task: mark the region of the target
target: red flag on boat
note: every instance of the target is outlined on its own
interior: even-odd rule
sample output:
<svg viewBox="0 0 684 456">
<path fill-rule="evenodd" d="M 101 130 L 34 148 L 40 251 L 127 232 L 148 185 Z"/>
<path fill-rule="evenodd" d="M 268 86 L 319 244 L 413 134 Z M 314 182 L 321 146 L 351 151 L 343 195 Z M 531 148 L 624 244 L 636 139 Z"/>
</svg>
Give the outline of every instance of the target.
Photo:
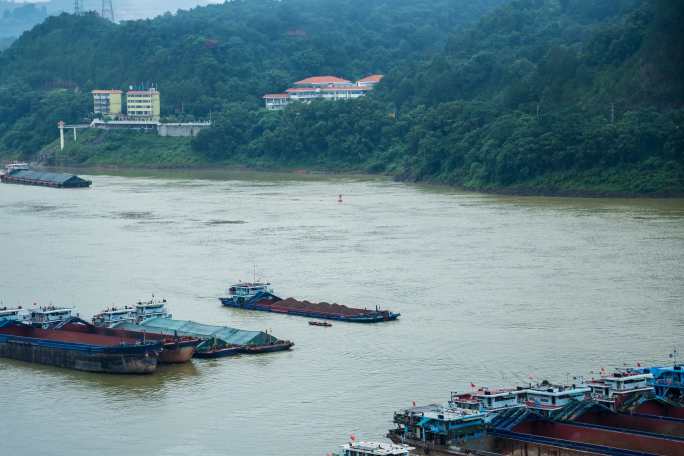
<svg viewBox="0 0 684 456">
<path fill-rule="evenodd" d="M 353 441 L 357 440 L 356 439 L 355 435 L 353 434 L 350 435 L 350 440 Z"/>
<path fill-rule="evenodd" d="M 640 362 L 638 362 L 636 363 L 637 367 L 641 367 L 641 366 Z"/>
<path fill-rule="evenodd" d="M 416 403 L 417 402 L 413 401 L 412 402 L 413 407 L 416 407 Z"/>
<path fill-rule="evenodd" d="M 476 388 L 476 385 L 474 383 L 470 383 L 470 387 L 472 388 Z"/>
<path fill-rule="evenodd" d="M 534 377 L 532 374 L 528 374 L 528 379 L 532 380 Z"/>
</svg>

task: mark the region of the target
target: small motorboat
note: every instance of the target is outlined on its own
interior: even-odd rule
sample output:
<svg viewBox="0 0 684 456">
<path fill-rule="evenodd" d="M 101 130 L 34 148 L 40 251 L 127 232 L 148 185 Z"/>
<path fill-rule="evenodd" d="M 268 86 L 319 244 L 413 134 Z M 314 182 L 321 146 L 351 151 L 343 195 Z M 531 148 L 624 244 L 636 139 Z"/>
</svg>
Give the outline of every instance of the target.
<svg viewBox="0 0 684 456">
<path fill-rule="evenodd" d="M 310 321 L 309 320 L 309 325 L 314 326 L 331 327 L 332 325 L 332 324 L 328 322 Z"/>
</svg>

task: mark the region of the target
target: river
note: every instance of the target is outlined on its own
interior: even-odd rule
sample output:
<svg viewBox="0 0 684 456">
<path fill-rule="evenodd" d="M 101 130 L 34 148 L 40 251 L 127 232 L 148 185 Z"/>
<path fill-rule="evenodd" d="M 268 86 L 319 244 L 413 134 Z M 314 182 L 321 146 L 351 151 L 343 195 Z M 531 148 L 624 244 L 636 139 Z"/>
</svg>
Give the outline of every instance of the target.
<svg viewBox="0 0 684 456">
<path fill-rule="evenodd" d="M 7 305 L 39 303 L 74 304 L 85 318 L 112 304 L 131 304 L 154 294 L 168 299 L 175 317 L 256 330 L 266 329 L 297 344 L 291 352 L 213 360 L 196 360 L 184 366 L 164 366 L 153 376 L 126 377 L 91 374 L 0 359 L 0 453 L 10 455 L 228 455 L 321 456 L 339 448 L 352 433 L 363 439 L 380 439 L 391 425 L 392 411 L 411 404 L 447 400 L 451 391 L 467 389 L 470 383 L 495 386 L 525 383 L 529 376 L 561 382 L 605 367 L 664 362 L 674 343 L 681 345 L 684 322 L 684 200 L 584 199 L 495 196 L 408 185 L 380 179 L 241 174 L 210 172 L 88 176 L 95 184 L 88 190 L 60 190 L 12 185 L 0 185 L 0 298 Z M 309 327 L 305 318 L 222 308 L 216 298 L 234 281 L 250 279 L 256 266 L 257 276 L 271 281 L 278 295 L 372 307 L 378 305 L 402 313 L 400 321 L 369 326 L 339 323 L 330 328 Z"/>
</svg>

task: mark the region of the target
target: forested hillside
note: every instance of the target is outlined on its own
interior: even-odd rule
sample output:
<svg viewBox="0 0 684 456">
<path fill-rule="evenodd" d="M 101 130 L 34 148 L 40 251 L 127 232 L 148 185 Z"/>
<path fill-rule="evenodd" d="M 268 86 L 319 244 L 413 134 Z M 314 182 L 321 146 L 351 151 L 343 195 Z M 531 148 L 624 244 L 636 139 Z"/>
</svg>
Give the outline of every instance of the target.
<svg viewBox="0 0 684 456">
<path fill-rule="evenodd" d="M 197 139 L 194 146 L 214 159 L 236 159 L 249 161 L 367 167 L 372 172 L 386 172 L 408 180 L 439 182 L 473 189 L 570 194 L 684 194 L 684 100 L 682 27 L 684 5 L 665 1 L 518 0 L 509 3 L 486 17 L 465 33 L 452 33 L 443 52 L 426 62 L 396 67 L 389 73 L 374 97 L 346 106 L 326 104 L 293 107 L 279 116 L 251 113 L 238 107 L 226 111 L 218 126 Z"/>
<path fill-rule="evenodd" d="M 684 102 L 682 25 L 684 21 L 684 4 L 662 0 L 432 0 L 341 0 L 247 0 L 217 5 L 152 20 L 111 24 L 95 16 L 75 17 L 68 15 L 47 19 L 0 56 L 0 150 L 30 157 L 53 138 L 56 120 L 78 121 L 89 113 L 90 101 L 87 92 L 94 87 L 123 88 L 130 83 L 155 81 L 163 95 L 163 115 L 178 118 L 205 117 L 212 112 L 216 127 L 200 135 L 179 164 L 159 153 L 152 165 L 169 166 L 191 162 L 279 167 L 299 166 L 388 173 L 409 180 L 436 182 L 484 190 L 580 194 L 684 194 Z M 356 101 L 292 106 L 280 113 L 261 110 L 261 94 L 286 88 L 290 82 L 314 74 L 335 74 L 352 79 L 379 71 L 387 76 L 371 96 Z M 103 158 L 109 149 L 125 165 L 125 143 L 119 135 L 109 147 L 103 135 L 96 135 L 91 157 L 86 143 L 60 159 L 85 164 L 113 163 Z"/>
<path fill-rule="evenodd" d="M 351 78 L 375 72 L 387 72 L 393 67 L 426 58 L 442 50 L 450 32 L 470 23 L 505 0 L 328 0 L 247 0 L 203 7 L 149 20 L 113 24 L 92 14 L 78 17 L 66 14 L 49 19 L 21 37 L 11 48 L 0 55 L 0 149 L 19 151 L 26 155 L 36 154 L 41 145 L 54 137 L 54 125 L 58 120 L 77 121 L 88 114 L 88 92 L 94 88 L 126 88 L 130 84 L 155 83 L 163 94 L 162 115 L 207 117 L 210 112 L 222 112 L 226 103 L 245 102 L 254 110 L 260 106 L 263 93 L 284 88 L 290 82 L 310 75 L 331 73 Z"/>
</svg>

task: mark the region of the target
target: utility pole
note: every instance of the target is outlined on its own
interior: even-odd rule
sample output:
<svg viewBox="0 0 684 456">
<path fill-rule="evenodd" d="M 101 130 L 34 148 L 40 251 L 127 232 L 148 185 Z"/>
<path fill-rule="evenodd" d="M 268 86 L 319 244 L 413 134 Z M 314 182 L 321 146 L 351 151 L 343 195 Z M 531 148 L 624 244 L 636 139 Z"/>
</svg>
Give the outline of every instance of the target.
<svg viewBox="0 0 684 456">
<path fill-rule="evenodd" d="M 60 150 L 63 151 L 65 146 L 64 135 L 64 128 L 65 124 L 63 121 L 59 121 L 58 125 L 60 132 Z"/>
<path fill-rule="evenodd" d="M 101 14 L 101 18 L 102 17 L 111 21 L 114 22 L 115 20 L 114 10 L 112 0 L 102 0 Z"/>
<path fill-rule="evenodd" d="M 74 9 L 73 14 L 76 15 L 80 15 L 84 13 L 85 11 L 84 12 L 83 0 L 74 0 Z"/>
</svg>

